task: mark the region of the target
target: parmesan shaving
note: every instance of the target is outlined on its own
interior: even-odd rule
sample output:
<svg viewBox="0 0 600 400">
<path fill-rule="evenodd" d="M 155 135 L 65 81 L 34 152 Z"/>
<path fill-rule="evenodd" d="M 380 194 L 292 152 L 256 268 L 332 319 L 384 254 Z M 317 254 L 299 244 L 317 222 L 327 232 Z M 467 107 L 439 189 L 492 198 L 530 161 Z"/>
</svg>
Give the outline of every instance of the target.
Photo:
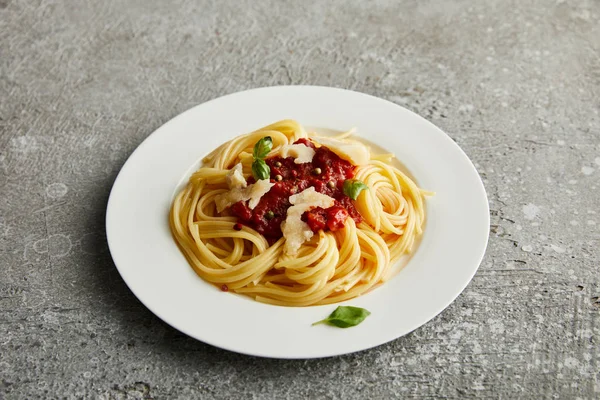
<svg viewBox="0 0 600 400">
<path fill-rule="evenodd" d="M 301 144 L 293 144 L 291 145 L 284 145 L 281 149 L 280 153 L 282 158 L 295 157 L 294 164 L 311 163 L 316 151 L 312 148 Z"/>
<path fill-rule="evenodd" d="M 271 188 L 275 185 L 275 183 L 271 183 L 269 179 L 265 179 L 261 180 L 258 180 L 255 184 L 251 185 L 248 205 L 250 209 L 254 209 L 258 204 L 260 200 L 265 194 L 269 192 Z"/>
<path fill-rule="evenodd" d="M 301 220 L 301 217 L 304 212 L 316 207 L 328 208 L 334 205 L 335 200 L 329 196 L 316 192 L 314 187 L 309 187 L 302 192 L 289 197 L 289 201 L 293 205 L 287 209 L 287 217 L 281 226 L 282 232 L 285 239 L 284 252 L 288 255 L 295 255 L 298 251 L 303 243 L 311 239 L 314 234 L 307 223 Z"/>
<path fill-rule="evenodd" d="M 230 170 L 226 176 L 226 182 L 229 188 L 232 189 L 237 188 L 241 189 L 246 187 L 247 185 L 246 179 L 244 177 L 242 172 L 243 168 L 241 163 L 238 163 Z"/>
<path fill-rule="evenodd" d="M 348 141 L 324 137 L 319 137 L 315 140 L 320 144 L 325 146 L 339 157 L 350 162 L 355 165 L 363 165 L 368 163 L 370 159 L 370 153 L 366 146 L 361 143 L 353 141 Z"/>
<path fill-rule="evenodd" d="M 242 188 L 236 187 L 233 188 L 229 191 L 215 197 L 215 203 L 219 213 L 228 207 L 240 201 L 245 201 L 249 200 L 248 207 L 253 210 L 258 204 L 260 200 L 275 184 L 270 182 L 268 178 L 263 180 L 259 180 L 255 183 Z"/>
</svg>

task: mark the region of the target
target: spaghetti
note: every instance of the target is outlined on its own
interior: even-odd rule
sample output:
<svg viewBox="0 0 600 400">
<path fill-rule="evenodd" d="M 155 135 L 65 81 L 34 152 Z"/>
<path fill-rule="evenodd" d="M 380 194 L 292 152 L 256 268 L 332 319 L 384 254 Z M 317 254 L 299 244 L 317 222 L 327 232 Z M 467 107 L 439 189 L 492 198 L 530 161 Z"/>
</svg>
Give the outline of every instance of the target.
<svg viewBox="0 0 600 400">
<path fill-rule="evenodd" d="M 309 135 L 299 123 L 291 120 L 284 120 L 235 138 L 220 146 L 203 159 L 203 165 L 191 176 L 187 185 L 174 199 L 170 213 L 170 227 L 176 242 L 194 270 L 201 278 L 223 289 L 253 297 L 256 301 L 285 306 L 305 306 L 340 302 L 368 292 L 391 277 L 396 271 L 394 265 L 403 255 L 410 253 L 420 235 L 425 218 L 424 197 L 430 193 L 419 189 L 411 179 L 391 164 L 394 155 L 371 155 L 362 144 L 349 140 L 350 132 L 332 138 Z M 273 145 L 264 150 L 263 158 L 257 157 L 256 144 L 267 137 Z M 256 179 L 256 163 L 266 168 L 266 179 Z M 353 186 L 359 189 L 353 201 L 348 195 Z M 358 166 L 353 161 L 363 158 Z"/>
</svg>

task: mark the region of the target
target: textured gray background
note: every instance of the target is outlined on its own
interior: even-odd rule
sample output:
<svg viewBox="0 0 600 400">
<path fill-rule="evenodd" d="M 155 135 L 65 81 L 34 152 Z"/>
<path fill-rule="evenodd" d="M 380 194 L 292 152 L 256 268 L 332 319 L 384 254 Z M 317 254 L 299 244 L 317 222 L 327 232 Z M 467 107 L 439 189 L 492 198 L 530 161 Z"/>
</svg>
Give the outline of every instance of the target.
<svg viewBox="0 0 600 400">
<path fill-rule="evenodd" d="M 84 1 L 0 0 L 0 398 L 44 397 L 153 398 L 334 398 L 600 398 L 600 115 L 600 1 L 572 1 L 236 1 Z M 445 312 L 412 334 L 366 352 L 323 360 L 293 361 L 261 359 L 226 352 L 188 338 L 163 323 L 137 301 L 120 278 L 109 256 L 104 235 L 104 217 L 108 193 L 119 169 L 138 144 L 164 122 L 195 104 L 243 89 L 278 84 L 316 84 L 353 89 L 389 99 L 428 118 L 451 135 L 475 162 L 489 194 L 493 225 L 487 254 L 471 285 Z"/>
</svg>

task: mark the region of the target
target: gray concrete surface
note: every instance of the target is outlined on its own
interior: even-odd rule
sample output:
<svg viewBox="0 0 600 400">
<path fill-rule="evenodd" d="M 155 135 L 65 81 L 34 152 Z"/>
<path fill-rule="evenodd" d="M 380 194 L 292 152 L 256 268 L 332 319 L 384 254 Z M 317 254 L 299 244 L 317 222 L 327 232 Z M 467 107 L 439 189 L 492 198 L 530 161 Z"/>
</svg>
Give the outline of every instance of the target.
<svg viewBox="0 0 600 400">
<path fill-rule="evenodd" d="M 525 398 L 600 399 L 600 70 L 600 1 L 576 1 L 460 1 L 150 1 L 0 0 L 0 398 L 183 398 L 223 399 L 384 398 Z M 314 84 L 349 88 L 389 99 L 421 114 L 448 132 L 471 157 L 483 177 L 489 196 L 493 223 L 488 251 L 476 277 L 459 299 L 433 321 L 407 336 L 371 350 L 330 359 L 298 361 L 260 359 L 226 352 L 193 340 L 168 327 L 138 302 L 121 280 L 108 253 L 104 233 L 104 216 L 108 194 L 117 172 L 135 147 L 157 127 L 191 106 L 222 95 L 249 88 L 282 84 Z"/>
</svg>

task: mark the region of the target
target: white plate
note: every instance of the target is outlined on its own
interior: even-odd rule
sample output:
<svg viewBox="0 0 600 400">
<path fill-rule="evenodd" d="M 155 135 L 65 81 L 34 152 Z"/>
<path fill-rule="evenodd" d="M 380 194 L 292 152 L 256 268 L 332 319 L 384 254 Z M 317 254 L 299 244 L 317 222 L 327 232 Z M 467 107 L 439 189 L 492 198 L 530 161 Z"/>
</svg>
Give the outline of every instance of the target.
<svg viewBox="0 0 600 400">
<path fill-rule="evenodd" d="M 197 106 L 172 119 L 147 138 L 132 154 L 117 177 L 110 195 L 106 219 L 106 231 L 113 260 L 126 283 L 140 301 L 166 323 L 194 338 L 218 347 L 251 355 L 280 358 L 312 358 L 338 355 L 370 348 L 407 334 L 436 316 L 458 296 L 473 277 L 485 252 L 489 227 L 489 212 L 486 194 L 478 173 L 464 152 L 442 131 L 421 117 L 393 103 L 361 93 L 327 87 L 286 86 L 256 89 L 225 96 Z M 363 296 L 343 303 L 368 309 L 372 314 L 359 326 L 343 329 L 320 325 L 312 327 L 311 323 L 326 317 L 337 305 L 290 308 L 262 304 L 245 297 L 220 291 L 197 276 L 178 249 L 170 233 L 168 222 L 168 211 L 177 187 L 190 174 L 200 158 L 227 140 L 287 117 L 307 126 L 346 130 L 356 126 L 359 135 L 392 152 L 405 165 L 421 187 L 437 193 L 426 201 L 427 219 L 422 242 L 406 267 L 395 277 L 379 288 Z"/>
</svg>

